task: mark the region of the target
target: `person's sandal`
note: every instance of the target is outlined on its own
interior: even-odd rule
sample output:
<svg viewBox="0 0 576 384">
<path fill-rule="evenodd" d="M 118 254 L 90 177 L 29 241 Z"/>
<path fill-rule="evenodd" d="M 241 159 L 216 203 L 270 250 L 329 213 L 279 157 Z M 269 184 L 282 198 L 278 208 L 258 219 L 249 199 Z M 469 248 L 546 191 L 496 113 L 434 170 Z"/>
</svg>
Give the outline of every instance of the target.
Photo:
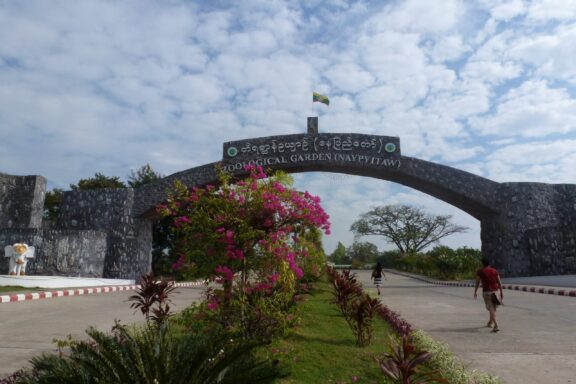
<svg viewBox="0 0 576 384">
<path fill-rule="evenodd" d="M 488 322 L 486 325 L 486 327 L 492 328 L 493 327 L 493 323 L 492 322 Z"/>
<path fill-rule="evenodd" d="M 499 329 L 500 328 L 496 327 L 492 329 L 492 333 L 495 333 L 499 332 Z"/>
</svg>

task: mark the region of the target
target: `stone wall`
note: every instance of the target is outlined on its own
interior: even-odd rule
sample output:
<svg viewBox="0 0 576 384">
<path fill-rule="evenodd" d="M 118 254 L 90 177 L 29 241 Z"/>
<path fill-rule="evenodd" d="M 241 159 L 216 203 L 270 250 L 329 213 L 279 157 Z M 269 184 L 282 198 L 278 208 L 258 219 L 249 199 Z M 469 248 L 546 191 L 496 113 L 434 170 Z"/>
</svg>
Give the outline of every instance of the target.
<svg viewBox="0 0 576 384">
<path fill-rule="evenodd" d="M 49 275 L 95 277 L 104 278 L 104 262 L 107 248 L 106 233 L 102 231 L 87 230 L 82 231 L 40 229 L 1 229 L 0 234 L 0 242 L 2 246 L 0 250 L 0 274 L 7 274 L 9 267 L 9 259 L 4 256 L 4 246 L 16 243 L 23 242 L 35 247 L 35 257 L 29 260 L 27 266 L 27 275 Z"/>
<path fill-rule="evenodd" d="M 500 183 L 495 204 L 499 209 L 499 213 L 485 216 L 481 218 L 482 253 L 492 261 L 502 272 L 504 276 L 524 276 L 566 274 L 576 273 L 574 265 L 576 234 L 576 185 L 533 183 Z"/>
<path fill-rule="evenodd" d="M 82 191 L 73 191 L 65 192 L 55 225 L 57 229 L 78 230 L 98 230 L 106 233 L 107 246 L 104 267 L 104 278 L 123 278 L 135 279 L 150 270 L 151 261 L 152 223 L 147 220 L 134 217 L 132 213 L 134 196 L 134 190 L 130 188 L 119 188 L 117 189 L 98 189 Z"/>
<path fill-rule="evenodd" d="M 65 192 L 56 222 L 49 226 L 42 226 L 42 217 L 46 180 L 39 176 L 12 176 L 0 173 L 0 274 L 8 272 L 9 260 L 4 257 L 4 246 L 22 242 L 35 246 L 36 250 L 35 258 L 30 260 L 27 266 L 27 273 L 33 275 L 58 275 L 111 278 L 134 279 L 149 271 L 151 266 L 152 232 L 152 224 L 150 220 L 133 216 L 134 190 L 129 188 L 125 189 L 101 189 Z"/>
</svg>

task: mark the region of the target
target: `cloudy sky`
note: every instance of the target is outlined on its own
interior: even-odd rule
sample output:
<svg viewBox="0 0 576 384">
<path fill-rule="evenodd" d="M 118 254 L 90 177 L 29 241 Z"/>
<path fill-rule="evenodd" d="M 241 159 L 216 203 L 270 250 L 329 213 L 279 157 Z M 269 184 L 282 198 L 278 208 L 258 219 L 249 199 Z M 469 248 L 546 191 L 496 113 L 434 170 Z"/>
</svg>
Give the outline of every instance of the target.
<svg viewBox="0 0 576 384">
<path fill-rule="evenodd" d="M 126 179 L 130 171 L 146 164 L 167 175 L 222 159 L 222 142 L 274 135 L 305 133 L 307 116 L 320 116 L 320 132 L 376 134 L 401 137 L 402 154 L 462 169 L 499 182 L 522 181 L 576 184 L 576 0 L 497 1 L 493 0 L 410 0 L 406 1 L 280 0 L 207 1 L 171 0 L 1 0 L 0 11 L 0 172 L 16 175 L 40 174 L 48 178 L 50 188 L 64 188 L 97 172 Z M 347 247 L 354 239 L 348 228 L 359 214 L 379 205 L 402 203 L 418 206 L 431 213 L 452 215 L 455 223 L 471 228 L 467 233 L 445 239 L 444 245 L 480 247 L 479 222 L 458 209 L 417 191 L 384 181 L 331 173 L 295 174 L 296 187 L 320 196 L 333 222 L 333 233 L 324 240 L 328 253 L 341 241 Z M 330 107 L 310 102 L 313 90 L 330 96 Z M 386 243 L 365 237 L 385 249 Z"/>
</svg>

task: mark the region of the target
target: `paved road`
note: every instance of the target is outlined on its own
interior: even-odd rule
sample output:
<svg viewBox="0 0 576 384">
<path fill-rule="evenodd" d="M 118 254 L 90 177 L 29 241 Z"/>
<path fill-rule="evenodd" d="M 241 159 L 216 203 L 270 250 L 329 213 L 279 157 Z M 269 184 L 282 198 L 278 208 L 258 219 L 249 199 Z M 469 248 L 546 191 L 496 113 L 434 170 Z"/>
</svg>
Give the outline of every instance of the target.
<svg viewBox="0 0 576 384">
<path fill-rule="evenodd" d="M 557 384 L 576 383 L 576 298 L 504 290 L 504 307 L 498 311 L 498 320 L 501 331 L 494 335 L 484 326 L 489 319 L 481 298 L 473 300 L 473 287 L 446 287 L 433 285 L 402 276 L 388 274 L 388 280 L 384 281 L 382 300 L 387 306 L 396 311 L 417 328 L 421 329 L 437 340 L 447 343 L 452 351 L 471 367 L 499 376 L 507 384 Z M 373 289 L 368 271 L 359 271 L 358 276 L 366 288 Z"/>
<path fill-rule="evenodd" d="M 84 330 L 89 326 L 94 326 L 101 330 L 109 330 L 114 323 L 115 318 L 126 324 L 143 321 L 142 315 L 130 308 L 127 299 L 135 292 L 129 291 L 122 292 L 98 294 L 19 302 L 0 305 L 0 379 L 23 367 L 30 358 L 45 352 L 52 352 L 57 349 L 52 342 L 53 338 L 64 339 L 69 334 L 78 337 L 85 337 Z M 172 306 L 175 311 L 180 310 L 202 297 L 203 286 L 197 288 L 178 288 L 173 296 Z"/>
</svg>

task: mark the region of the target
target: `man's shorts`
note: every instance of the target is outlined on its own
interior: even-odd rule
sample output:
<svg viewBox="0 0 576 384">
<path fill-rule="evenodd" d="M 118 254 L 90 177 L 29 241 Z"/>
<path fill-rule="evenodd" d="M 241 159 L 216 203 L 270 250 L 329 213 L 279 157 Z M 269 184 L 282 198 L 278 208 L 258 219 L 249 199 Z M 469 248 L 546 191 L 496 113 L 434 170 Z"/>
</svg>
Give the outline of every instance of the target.
<svg viewBox="0 0 576 384">
<path fill-rule="evenodd" d="M 497 307 L 494 303 L 492 296 L 497 294 L 496 292 L 488 291 L 482 293 L 486 308 L 489 311 L 493 310 L 495 311 Z"/>
</svg>

